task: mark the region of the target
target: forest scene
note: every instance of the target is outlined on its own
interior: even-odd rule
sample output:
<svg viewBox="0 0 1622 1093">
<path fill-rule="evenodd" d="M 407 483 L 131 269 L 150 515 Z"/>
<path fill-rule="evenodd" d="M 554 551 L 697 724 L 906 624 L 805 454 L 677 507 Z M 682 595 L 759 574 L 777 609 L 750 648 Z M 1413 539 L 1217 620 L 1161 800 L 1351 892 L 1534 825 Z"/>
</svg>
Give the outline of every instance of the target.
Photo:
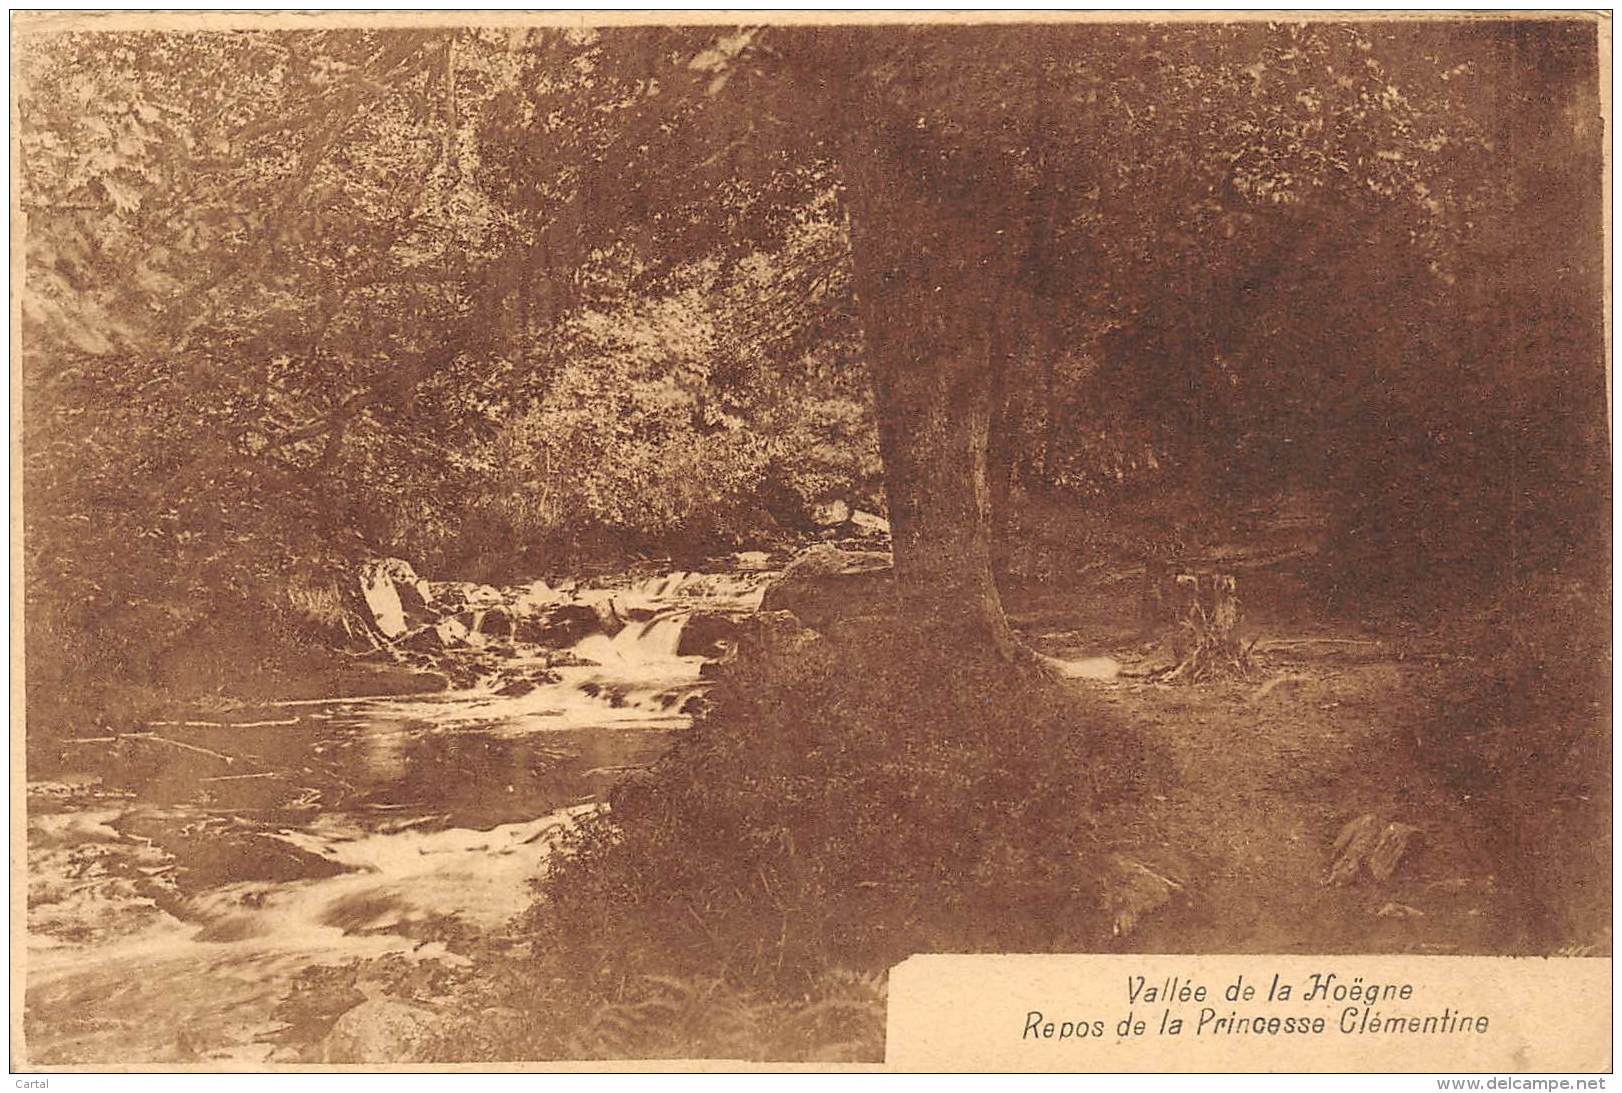
<svg viewBox="0 0 1622 1093">
<path fill-rule="evenodd" d="M 24 1037 L 12 1066 L 176 1062 L 237 1070 L 308 1064 L 667 1059 L 882 1063 L 888 969 L 915 952 L 1611 955 L 1611 491 L 1601 43 L 1598 16 L 582 27 L 447 16 L 394 27 L 331 14 L 284 25 L 16 21 L 12 53 L 21 573 L 27 845 Z"/>
</svg>

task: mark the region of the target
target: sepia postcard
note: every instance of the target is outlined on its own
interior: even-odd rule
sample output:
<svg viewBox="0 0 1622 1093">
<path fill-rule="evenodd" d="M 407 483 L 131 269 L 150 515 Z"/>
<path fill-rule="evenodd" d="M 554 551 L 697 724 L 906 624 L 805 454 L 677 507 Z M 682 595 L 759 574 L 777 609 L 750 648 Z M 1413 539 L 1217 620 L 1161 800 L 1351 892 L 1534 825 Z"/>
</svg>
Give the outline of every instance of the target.
<svg viewBox="0 0 1622 1093">
<path fill-rule="evenodd" d="M 411 12 L 30 13 L 12 14 L 12 1069 L 16 1072 L 718 1070 L 1607 1074 L 1612 1066 L 1611 22 L 1609 13 Z"/>
</svg>

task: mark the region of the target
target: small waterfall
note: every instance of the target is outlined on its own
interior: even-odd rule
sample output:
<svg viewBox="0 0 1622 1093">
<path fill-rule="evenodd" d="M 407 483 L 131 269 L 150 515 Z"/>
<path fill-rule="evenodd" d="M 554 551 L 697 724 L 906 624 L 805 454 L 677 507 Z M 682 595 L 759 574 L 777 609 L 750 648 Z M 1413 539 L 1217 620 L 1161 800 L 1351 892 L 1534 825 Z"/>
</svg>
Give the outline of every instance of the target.
<svg viewBox="0 0 1622 1093">
<path fill-rule="evenodd" d="M 604 634 L 593 634 L 581 639 L 573 648 L 574 653 L 603 665 L 623 668 L 657 664 L 675 659 L 682 631 L 691 615 L 687 612 L 677 612 L 659 616 L 647 621 L 630 623 L 612 638 Z"/>
<path fill-rule="evenodd" d="M 689 571 L 677 571 L 667 575 L 649 577 L 625 590 L 628 600 L 637 605 L 657 608 L 674 600 L 690 603 L 701 600 L 707 607 L 746 610 L 757 609 L 766 586 L 773 574 L 766 571 L 742 573 L 708 573 Z"/>
<path fill-rule="evenodd" d="M 592 633 L 581 639 L 572 647 L 571 652 L 577 656 L 601 664 L 621 664 L 624 659 L 613 638 L 603 633 Z"/>
<path fill-rule="evenodd" d="M 646 623 L 634 639 L 637 650 L 647 658 L 667 659 L 675 656 L 680 643 L 682 631 L 690 617 L 689 613 L 679 613 L 653 619 Z"/>
<path fill-rule="evenodd" d="M 669 598 L 677 593 L 693 574 L 686 571 L 675 571 L 669 574 L 650 577 L 633 586 L 635 591 L 643 596 L 655 599 Z"/>
</svg>

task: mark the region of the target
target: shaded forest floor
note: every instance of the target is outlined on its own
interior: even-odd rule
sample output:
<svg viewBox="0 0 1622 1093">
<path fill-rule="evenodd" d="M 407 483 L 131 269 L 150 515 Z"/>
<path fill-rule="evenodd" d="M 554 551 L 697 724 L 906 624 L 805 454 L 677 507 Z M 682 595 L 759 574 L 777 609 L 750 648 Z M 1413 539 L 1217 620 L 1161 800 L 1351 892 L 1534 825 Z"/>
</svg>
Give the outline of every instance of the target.
<svg viewBox="0 0 1622 1093">
<path fill-rule="evenodd" d="M 1585 955 L 1610 952 L 1610 792 L 1608 771 L 1596 768 L 1573 781 L 1569 764 L 1528 742 L 1513 770 L 1487 770 L 1465 736 L 1475 727 L 1450 723 L 1434 695 L 1439 671 L 1472 658 L 1469 650 L 1440 651 L 1420 633 L 1322 621 L 1299 607 L 1295 580 L 1275 572 L 1246 578 L 1244 640 L 1255 643 L 1249 675 L 1185 685 L 1155 684 L 1129 678 L 1135 666 L 1156 654 L 1141 640 L 1133 596 L 1095 585 L 1066 594 L 1029 590 L 1008 594 L 1011 619 L 1035 649 L 1065 659 L 1111 655 L 1124 664 L 1121 679 L 1070 683 L 1131 722 L 1166 751 L 1171 776 L 1124 815 L 1111 817 L 1115 848 L 1181 886 L 1172 901 L 1116 941 L 1120 951 L 1476 954 L 1560 952 Z M 1393 874 L 1381 881 L 1364 869 L 1344 883 L 1329 883 L 1338 837 L 1348 824 L 1367 815 L 1419 828 Z M 1600 733 L 1605 712 L 1592 714 Z"/>
</svg>

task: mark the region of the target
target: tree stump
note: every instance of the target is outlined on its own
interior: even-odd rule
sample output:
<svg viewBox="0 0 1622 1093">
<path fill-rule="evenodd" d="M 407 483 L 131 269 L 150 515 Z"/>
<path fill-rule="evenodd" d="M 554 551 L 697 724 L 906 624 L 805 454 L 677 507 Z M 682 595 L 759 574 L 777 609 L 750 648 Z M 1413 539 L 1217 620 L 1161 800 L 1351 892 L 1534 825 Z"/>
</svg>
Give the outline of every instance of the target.
<svg viewBox="0 0 1622 1093">
<path fill-rule="evenodd" d="M 1230 574 L 1207 572 L 1179 572 L 1164 561 L 1147 564 L 1139 609 L 1146 631 L 1161 635 L 1173 662 L 1162 678 L 1196 680 L 1215 674 L 1235 674 L 1248 677 L 1249 657 L 1238 636 L 1242 616 L 1236 578 Z"/>
</svg>

